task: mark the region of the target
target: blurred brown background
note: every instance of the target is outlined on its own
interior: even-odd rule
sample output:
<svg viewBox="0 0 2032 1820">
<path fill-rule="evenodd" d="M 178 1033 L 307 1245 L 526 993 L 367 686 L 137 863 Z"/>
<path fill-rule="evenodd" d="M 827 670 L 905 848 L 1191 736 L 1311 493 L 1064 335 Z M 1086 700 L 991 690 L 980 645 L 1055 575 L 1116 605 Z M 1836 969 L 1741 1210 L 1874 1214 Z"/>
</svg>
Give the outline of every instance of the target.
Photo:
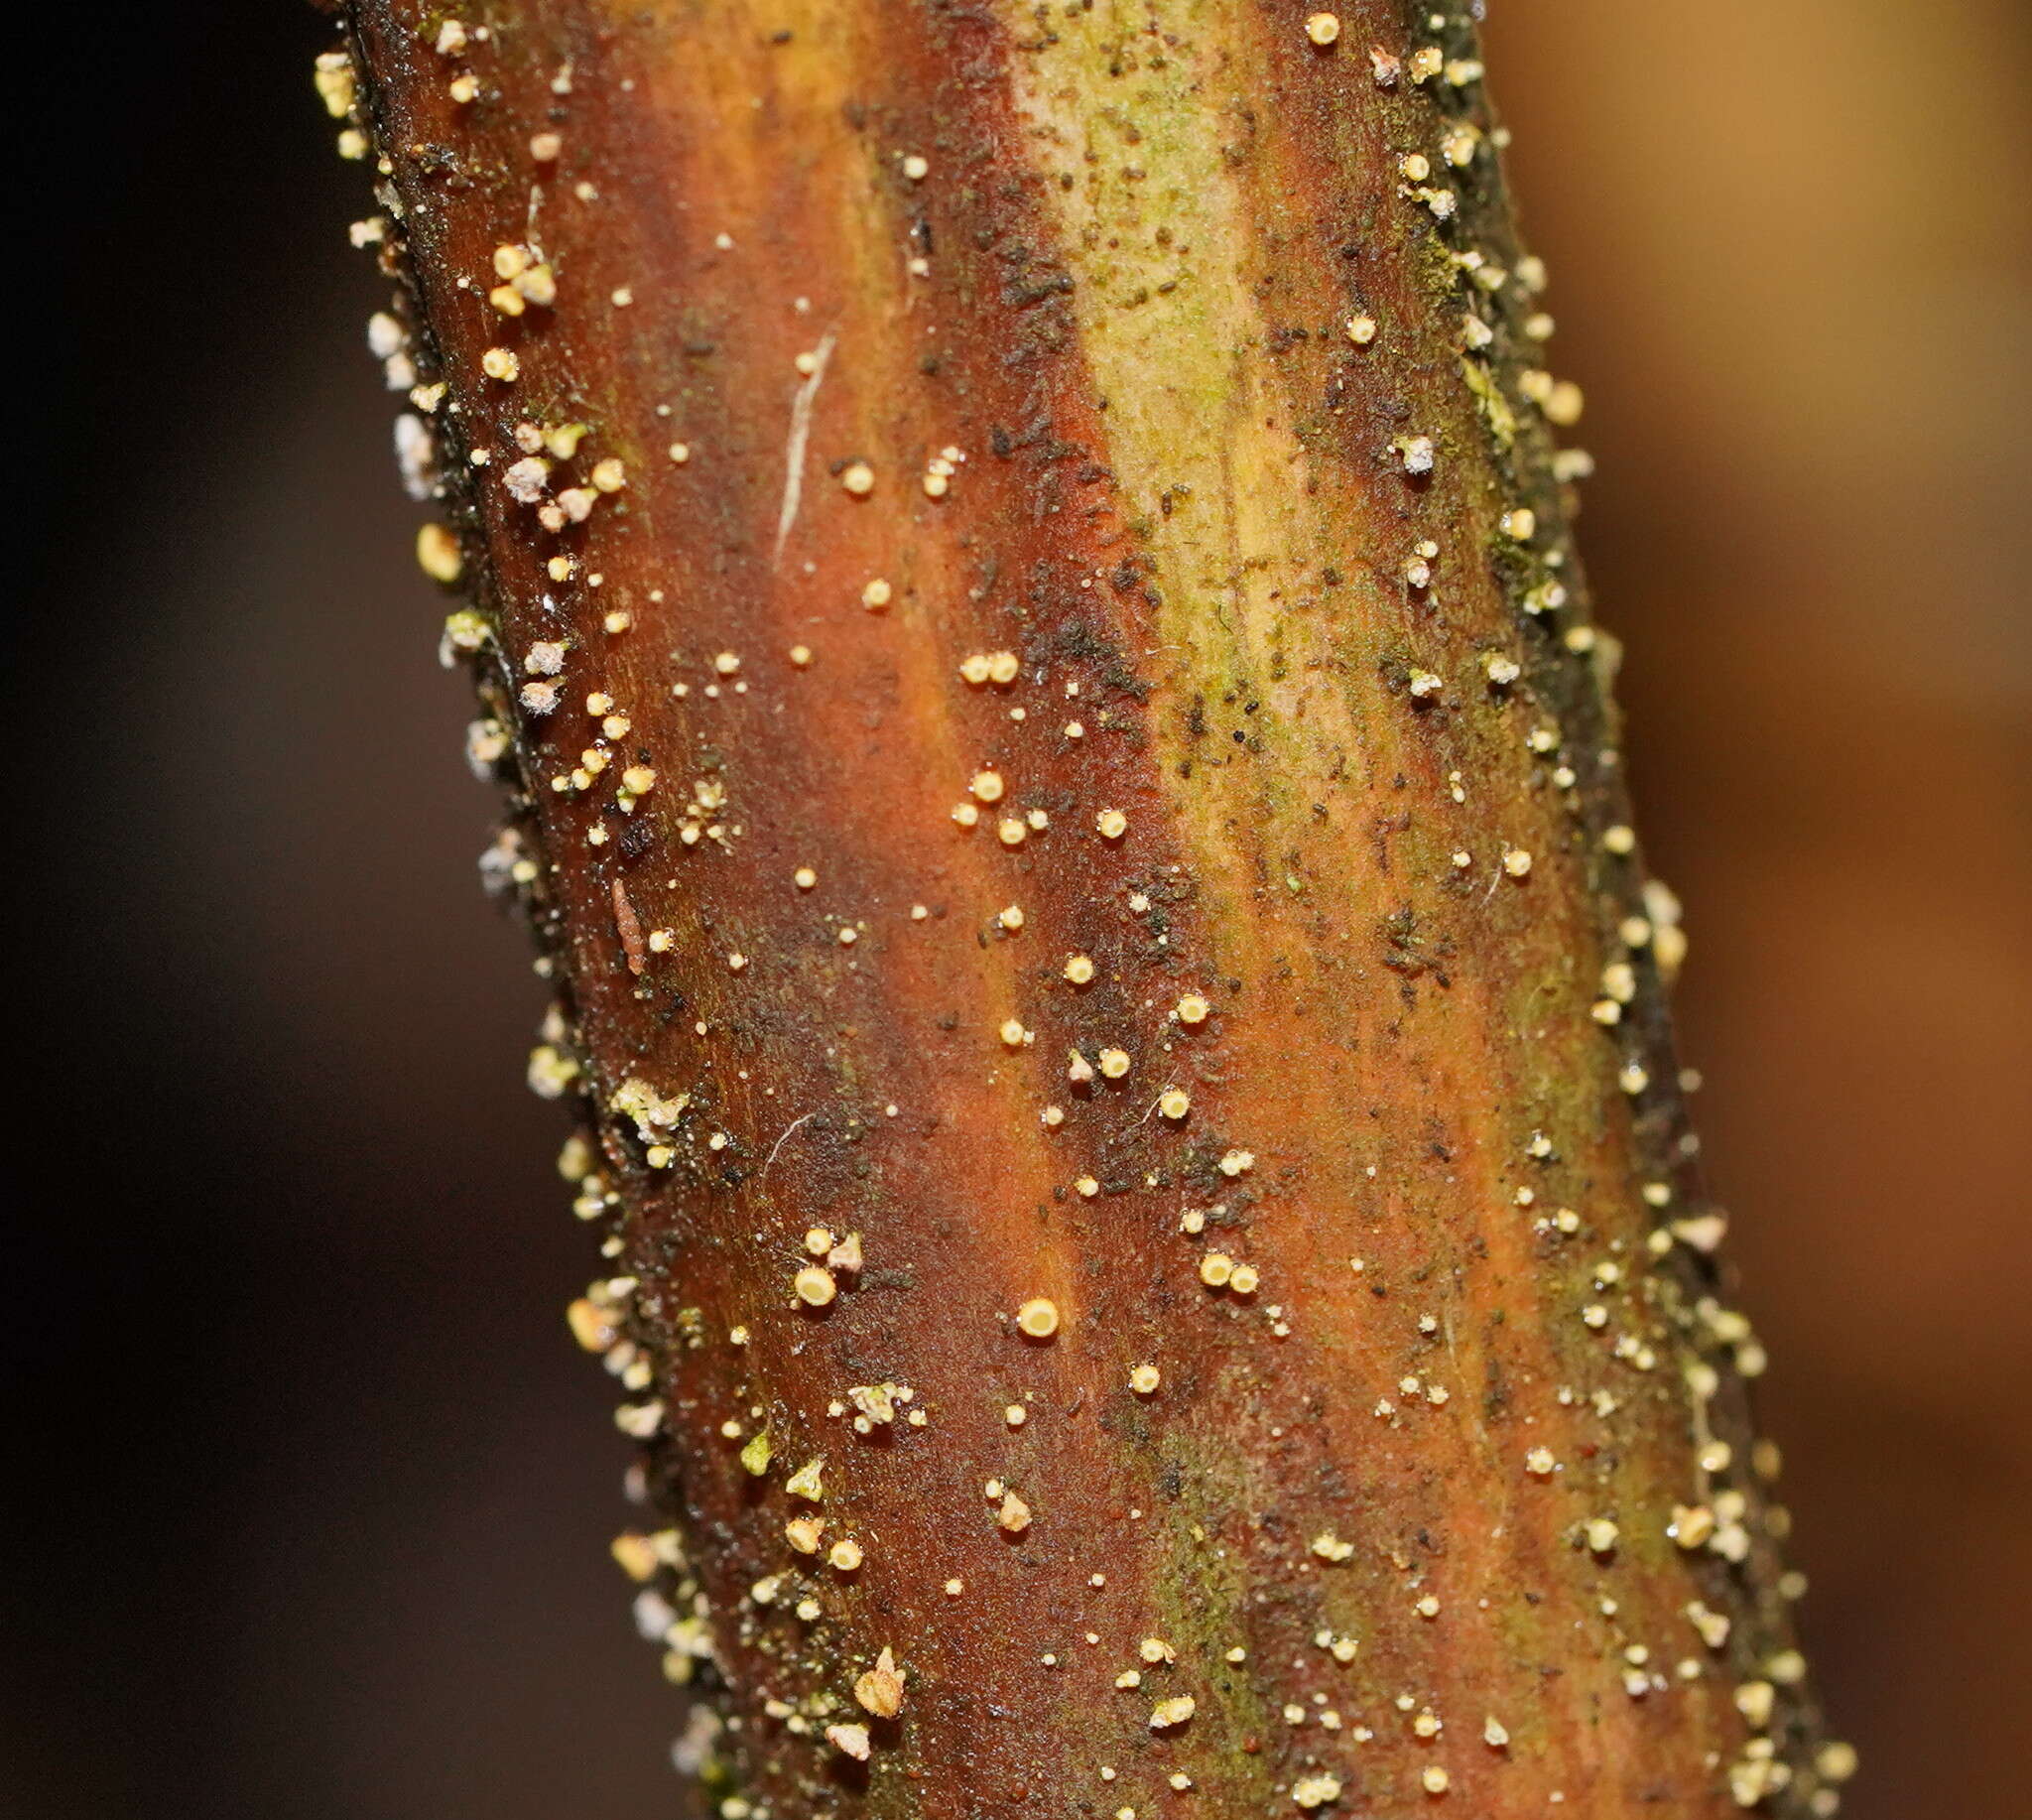
<svg viewBox="0 0 2032 1820">
<path fill-rule="evenodd" d="M 437 604 L 416 575 L 362 321 L 381 293 L 343 227 L 368 207 L 362 172 L 336 164 L 308 77 L 324 30 L 307 9 L 247 3 L 65 16 L 19 92 L 13 511 L 10 816 L 31 838 L 15 868 L 17 1190 L 8 1233 L 0 1813 L 44 1820 L 438 1820 L 677 1815 L 683 1798 L 663 1755 L 674 1714 L 605 1553 L 626 1453 L 560 1312 L 593 1261 L 549 1165 L 560 1130 L 517 1080 L 540 995 L 522 938 L 484 905 L 471 867 L 492 807 L 457 754 L 467 691 L 434 663 Z M 1653 855 L 1687 901 L 1695 946 L 1681 1006 L 1711 1159 L 1774 1362 L 1762 1407 L 1788 1451 L 1810 1640 L 1839 1723 L 1863 1749 L 1854 1820 L 2032 1814 L 2017 1746 L 2032 1669 L 2032 1223 L 2023 1212 L 2028 1153 L 2027 734 L 2032 436 L 2032 24 L 2020 0 L 1494 0 L 1490 56 L 1531 234 L 1553 268 L 1557 368 L 1588 389 L 1586 543 L 1608 624 L 1628 640 L 1629 746 Z"/>
</svg>

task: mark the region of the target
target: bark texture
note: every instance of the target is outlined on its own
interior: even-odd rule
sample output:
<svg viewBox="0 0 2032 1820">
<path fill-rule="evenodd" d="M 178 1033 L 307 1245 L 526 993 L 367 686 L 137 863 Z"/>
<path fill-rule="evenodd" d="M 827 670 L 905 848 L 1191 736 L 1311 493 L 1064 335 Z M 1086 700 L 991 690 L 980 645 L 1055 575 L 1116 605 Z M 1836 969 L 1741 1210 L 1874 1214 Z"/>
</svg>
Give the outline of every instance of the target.
<svg viewBox="0 0 2032 1820">
<path fill-rule="evenodd" d="M 354 0 L 319 86 L 379 175 L 379 214 L 355 230 L 403 283 L 376 337 L 412 413 L 400 435 L 415 489 L 445 502 L 424 566 L 470 591 L 445 632 L 478 678 L 473 755 L 513 796 L 492 871 L 526 902 L 560 997 L 531 1081 L 587 1106 L 564 1165 L 607 1260 L 572 1319 L 621 1383 L 650 1516 L 616 1546 L 671 1674 L 699 1697 L 681 1749 L 728 1817 L 1253 1814 L 1831 1814 L 1852 1754 L 1823 1743 L 1789 1622 L 1774 1449 L 1754 1441 L 1743 1388 L 1763 1355 L 1724 1295 L 1669 1032 L 1665 986 L 1683 941 L 1633 843 L 1608 694 L 1613 642 L 1592 629 L 1550 424 L 1579 408 L 1543 369 L 1542 272 L 1516 242 L 1471 26 L 1461 13 L 1364 0 L 1327 27 L 1261 1 L 489 0 L 456 17 L 401 0 Z"/>
</svg>

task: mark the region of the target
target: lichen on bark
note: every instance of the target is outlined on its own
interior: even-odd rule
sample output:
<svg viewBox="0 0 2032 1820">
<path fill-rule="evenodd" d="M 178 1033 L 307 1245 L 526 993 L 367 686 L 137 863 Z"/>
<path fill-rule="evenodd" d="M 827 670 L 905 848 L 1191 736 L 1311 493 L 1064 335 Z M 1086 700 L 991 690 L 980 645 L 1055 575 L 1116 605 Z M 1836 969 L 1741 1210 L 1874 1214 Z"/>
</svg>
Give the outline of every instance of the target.
<svg viewBox="0 0 2032 1820">
<path fill-rule="evenodd" d="M 512 801 L 490 871 L 526 905 L 559 996 L 531 1083 L 587 1110 L 564 1163 L 605 1261 L 572 1321 L 622 1385 L 648 1514 L 616 1547 L 671 1673 L 699 1699 L 683 1746 L 728 1816 L 1289 1812 L 1833 1813 L 1852 1754 L 1825 1743 L 1790 1624 L 1774 1448 L 1753 1438 L 1744 1387 L 1763 1354 L 1726 1296 L 1668 1028 L 1667 985 L 1684 939 L 1631 835 L 1608 675 L 1569 524 L 1576 395 L 1544 369 L 1543 271 L 1517 243 L 1470 21 L 1373 0 L 1323 24 L 1256 0 L 948 4 L 935 0 L 490 0 L 453 17 L 400 0 L 352 0 L 319 87 L 377 177 L 378 214 L 355 229 L 400 287 L 374 334 L 411 417 L 398 443 L 444 514 L 419 547 L 428 574 L 468 593 L 446 625 L 482 700 L 468 746 Z"/>
</svg>

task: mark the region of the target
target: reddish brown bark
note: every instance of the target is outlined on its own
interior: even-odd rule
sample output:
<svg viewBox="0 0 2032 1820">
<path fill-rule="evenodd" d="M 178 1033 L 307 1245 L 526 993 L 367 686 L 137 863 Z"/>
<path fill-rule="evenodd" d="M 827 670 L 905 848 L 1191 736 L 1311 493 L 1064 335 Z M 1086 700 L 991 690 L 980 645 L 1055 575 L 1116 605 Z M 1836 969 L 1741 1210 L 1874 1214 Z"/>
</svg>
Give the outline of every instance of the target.
<svg viewBox="0 0 2032 1820">
<path fill-rule="evenodd" d="M 476 752 L 514 792 L 500 869 L 527 901 L 561 995 L 533 1080 L 586 1095 L 592 1123 L 567 1163 L 611 1261 L 573 1320 L 622 1376 L 659 1517 L 621 1545 L 676 1675 L 710 1693 L 698 1751 L 733 1815 L 1346 1811 L 1587 1815 L 1831 1812 L 1845 1756 L 1822 1750 L 1785 1612 L 1771 1451 L 1753 1446 L 1742 1383 L 1762 1355 L 1720 1296 L 1663 990 L 1678 939 L 1633 847 L 1606 688 L 1544 413 L 1572 415 L 1538 366 L 1537 274 L 1514 241 L 1468 27 L 1378 3 L 1345 10 L 1329 44 L 1287 7 L 500 3 L 463 16 L 356 0 L 352 67 L 325 72 L 380 160 L 384 246 L 454 536 L 427 536 L 426 566 L 470 587 L 448 636 L 476 660 Z"/>
</svg>

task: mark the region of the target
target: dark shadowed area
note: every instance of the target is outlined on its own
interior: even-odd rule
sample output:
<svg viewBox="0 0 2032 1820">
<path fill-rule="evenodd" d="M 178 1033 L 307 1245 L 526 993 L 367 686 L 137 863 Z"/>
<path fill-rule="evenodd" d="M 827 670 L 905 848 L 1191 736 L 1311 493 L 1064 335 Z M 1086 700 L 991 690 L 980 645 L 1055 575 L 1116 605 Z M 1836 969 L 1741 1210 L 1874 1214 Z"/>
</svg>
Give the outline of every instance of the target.
<svg viewBox="0 0 2032 1820">
<path fill-rule="evenodd" d="M 70 18 L 20 88 L 19 459 L 8 722 L 15 729 L 20 1061 L 7 1246 L 6 1625 L 0 1632 L 0 1813 L 38 1820 L 526 1820 L 682 1814 L 666 1749 L 678 1718 L 605 1548 L 624 1513 L 607 1382 L 570 1342 L 562 1310 L 596 1262 L 550 1165 L 565 1125 L 518 1084 L 542 993 L 523 937 L 482 899 L 473 868 L 493 806 L 458 754 L 468 688 L 435 662 L 441 600 L 417 573 L 364 321 L 384 292 L 344 229 L 369 207 L 364 170 L 338 163 L 308 70 L 328 30 L 308 8 L 246 1 Z M 2032 1222 L 2023 1217 L 2032 974 L 2027 937 L 2032 415 L 2032 24 L 2012 0 L 1720 0 L 1698 11 L 1621 0 L 1493 0 L 1489 55 L 1529 232 L 1553 271 L 1554 369 L 1587 387 L 1583 441 L 1598 458 L 1581 528 L 1606 624 L 1624 639 L 1628 746 L 1651 852 L 1686 902 L 1694 944 L 1680 1008 L 1713 1172 L 1773 1363 L 1761 1407 L 1786 1450 L 1809 1639 L 1840 1728 L 1862 1749 L 1854 1820 L 2032 1812 L 2016 1743 L 2032 1667 Z"/>
</svg>

